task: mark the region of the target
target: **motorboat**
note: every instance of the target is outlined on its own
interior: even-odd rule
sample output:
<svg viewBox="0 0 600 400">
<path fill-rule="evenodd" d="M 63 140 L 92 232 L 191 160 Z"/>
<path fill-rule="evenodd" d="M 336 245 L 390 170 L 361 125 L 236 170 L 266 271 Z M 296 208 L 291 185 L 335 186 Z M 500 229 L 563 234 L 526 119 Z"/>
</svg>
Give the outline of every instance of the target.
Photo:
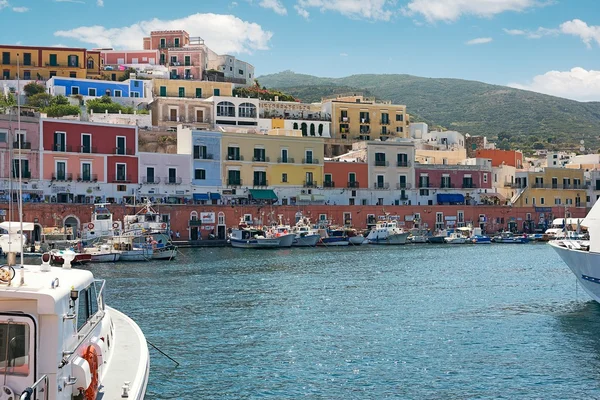
<svg viewBox="0 0 600 400">
<path fill-rule="evenodd" d="M 91 221 L 86 224 L 83 224 L 81 232 L 81 240 L 85 243 L 90 243 L 102 238 L 106 238 L 121 235 L 122 225 L 120 221 L 114 221 L 112 212 L 107 207 L 109 203 L 100 203 L 94 205 L 91 217 Z"/>
<path fill-rule="evenodd" d="M 292 231 L 291 226 L 281 224 L 280 220 L 280 224 L 276 226 L 272 226 L 271 228 L 262 230 L 266 233 L 267 237 L 272 238 L 279 238 L 279 247 L 292 247 L 294 241 L 296 236 Z"/>
<path fill-rule="evenodd" d="M 348 235 L 346 230 L 341 228 L 332 228 L 325 229 L 318 229 L 320 239 L 317 245 L 322 246 L 348 246 L 350 243 L 350 238 Z"/>
<path fill-rule="evenodd" d="M 0 397 L 4 399 L 48 399 L 52 400 L 97 399 L 144 398 L 149 374 L 149 350 L 144 334 L 131 318 L 105 304 L 105 281 L 96 279 L 90 271 L 70 268 L 74 254 L 64 253 L 63 267 L 50 267 L 51 255 L 44 253 L 41 265 L 0 266 L 0 324 L 2 355 L 0 368 L 4 368 L 4 380 Z"/>
<path fill-rule="evenodd" d="M 427 232 L 419 229 L 411 229 L 409 232 L 410 234 L 407 240 L 408 242 L 416 244 L 421 243 L 427 243 L 428 239 Z"/>
<path fill-rule="evenodd" d="M 430 236 L 427 237 L 428 242 L 432 244 L 442 244 L 446 243 L 444 239 L 448 236 L 448 232 L 445 230 L 439 230 L 434 234 Z"/>
<path fill-rule="evenodd" d="M 346 228 L 346 231 L 349 238 L 349 244 L 352 245 L 362 245 L 368 242 L 363 234 L 355 229 L 351 228 Z"/>
<path fill-rule="evenodd" d="M 547 236 L 549 240 L 565 238 L 567 234 L 566 232 L 573 232 L 578 231 L 581 226 L 582 218 L 555 218 L 552 222 L 550 227 L 544 232 Z"/>
<path fill-rule="evenodd" d="M 444 238 L 445 243 L 452 244 L 464 244 L 467 242 L 467 238 L 459 232 L 453 232 L 448 235 L 448 236 Z"/>
<path fill-rule="evenodd" d="M 280 238 L 274 237 L 267 237 L 263 230 L 251 228 L 243 228 L 241 229 L 233 229 L 229 237 L 230 243 L 232 247 L 241 248 L 280 248 Z"/>
<path fill-rule="evenodd" d="M 140 210 L 135 215 L 125 215 L 123 218 L 123 235 L 140 236 L 144 234 L 149 234 L 160 233 L 168 235 L 170 230 L 169 224 L 163 220 L 161 214 L 152 208 L 152 203 L 148 200 Z"/>
<path fill-rule="evenodd" d="M 529 242 L 529 238 L 525 236 L 521 235 L 515 235 L 511 232 L 503 232 L 491 239 L 494 243 L 515 244 L 524 244 Z"/>
<path fill-rule="evenodd" d="M 136 236 L 115 236 L 107 240 L 114 250 L 120 251 L 120 261 L 149 261 L 153 256 L 153 249 L 150 243 L 145 243 L 140 244 L 134 242 Z"/>
<path fill-rule="evenodd" d="M 463 234 L 467 236 L 467 243 L 478 244 L 491 244 L 491 238 L 483 233 L 482 229 L 479 227 L 474 227 L 470 225 L 466 227 L 460 227 L 456 229 Z"/>
<path fill-rule="evenodd" d="M 174 245 L 167 233 L 159 233 L 146 234 L 142 236 L 135 236 L 133 240 L 133 246 L 140 248 L 150 245 L 152 248 L 152 259 L 157 260 L 171 260 L 175 259 L 178 253 L 178 247 Z"/>
<path fill-rule="evenodd" d="M 23 232 L 29 232 L 34 230 L 34 224 L 25 222 L 23 223 L 12 221 L 6 221 L 1 223 L 0 224 L 0 228 L 6 232 L 6 233 L 0 235 L 0 247 L 3 254 L 13 253 L 20 254 L 24 251 L 24 248 L 27 244 L 27 237 Z"/>
<path fill-rule="evenodd" d="M 567 238 L 563 239 L 550 241 L 549 243 L 569 268 L 575 276 L 579 283 L 592 299 L 600 303 L 600 202 L 597 201 L 580 225 L 587 228 L 589 235 L 589 240 L 584 241 L 571 239 Z"/>
<path fill-rule="evenodd" d="M 65 249 L 53 249 L 49 251 L 52 263 L 55 264 L 61 265 L 64 263 L 65 257 L 72 257 L 71 264 L 84 264 L 90 262 L 92 258 L 92 255 L 84 252 L 77 252 L 71 248 Z"/>
<path fill-rule="evenodd" d="M 119 261 L 121 255 L 121 251 L 116 250 L 109 245 L 110 244 L 99 244 L 95 246 L 86 248 L 84 249 L 84 253 L 92 255 L 90 262 L 95 263 L 106 263 Z"/>
<path fill-rule="evenodd" d="M 378 222 L 370 231 L 366 238 L 370 244 L 395 245 L 400 245 L 405 244 L 410 233 L 399 227 L 397 221 L 389 218 Z"/>
<path fill-rule="evenodd" d="M 294 247 L 315 247 L 321 238 L 317 230 L 313 229 L 308 218 L 300 218 L 294 227 L 292 227 L 292 232 L 295 236 L 292 245 Z"/>
</svg>

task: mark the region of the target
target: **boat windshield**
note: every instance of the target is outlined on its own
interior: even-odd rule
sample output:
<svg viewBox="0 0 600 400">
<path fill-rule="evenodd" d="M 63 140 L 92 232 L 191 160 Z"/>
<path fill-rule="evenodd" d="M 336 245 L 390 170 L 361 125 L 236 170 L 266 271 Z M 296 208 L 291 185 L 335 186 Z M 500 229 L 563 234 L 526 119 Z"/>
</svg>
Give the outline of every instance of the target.
<svg viewBox="0 0 600 400">
<path fill-rule="evenodd" d="M 29 375 L 29 326 L 25 324 L 10 322 L 0 322 L 0 373 L 5 373 L 13 375 Z"/>
</svg>

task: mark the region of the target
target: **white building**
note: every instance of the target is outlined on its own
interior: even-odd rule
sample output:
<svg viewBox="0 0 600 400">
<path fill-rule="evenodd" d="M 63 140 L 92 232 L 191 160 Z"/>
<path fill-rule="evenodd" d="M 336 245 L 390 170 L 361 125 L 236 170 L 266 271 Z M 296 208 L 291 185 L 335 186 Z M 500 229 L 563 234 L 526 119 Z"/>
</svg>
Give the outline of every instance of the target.
<svg viewBox="0 0 600 400">
<path fill-rule="evenodd" d="M 213 103 L 213 120 L 216 128 L 221 128 L 228 131 L 239 132 L 246 131 L 244 132 L 259 133 L 259 100 L 252 98 L 243 98 L 224 96 L 214 96 L 206 100 Z"/>
<path fill-rule="evenodd" d="M 206 46 L 207 68 L 209 70 L 216 70 L 223 73 L 225 77 L 229 78 L 242 79 L 246 81 L 246 85 L 251 85 L 255 77 L 254 66 L 246 62 L 239 60 L 234 56 L 230 55 L 219 55 L 207 47 Z"/>
<path fill-rule="evenodd" d="M 191 197 L 191 164 L 192 160 L 190 156 L 186 154 L 149 153 L 141 152 L 138 153 L 139 165 L 138 171 L 140 184 L 136 194 L 138 198 L 148 197 L 149 198 L 178 198 Z"/>
</svg>

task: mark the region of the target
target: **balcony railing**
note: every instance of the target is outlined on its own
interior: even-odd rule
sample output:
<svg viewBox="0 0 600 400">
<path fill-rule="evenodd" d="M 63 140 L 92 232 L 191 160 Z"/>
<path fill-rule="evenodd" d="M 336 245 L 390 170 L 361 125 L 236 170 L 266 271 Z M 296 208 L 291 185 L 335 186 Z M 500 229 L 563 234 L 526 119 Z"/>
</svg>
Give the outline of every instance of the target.
<svg viewBox="0 0 600 400">
<path fill-rule="evenodd" d="M 134 154 L 133 149 L 130 148 L 116 147 L 114 149 L 114 154 L 117 155 L 132 155 Z"/>
<path fill-rule="evenodd" d="M 387 120 L 381 120 L 380 124 L 383 125 L 390 125 L 390 121 L 389 119 Z"/>
<path fill-rule="evenodd" d="M 412 185 L 409 183 L 397 183 L 396 185 L 396 189 L 400 190 L 407 189 L 411 189 Z"/>
<path fill-rule="evenodd" d="M 67 173 L 61 174 L 53 173 L 52 176 L 52 181 L 72 181 L 72 173 Z"/>
<path fill-rule="evenodd" d="M 541 189 L 551 189 L 584 190 L 590 187 L 588 184 L 535 184 L 531 186 L 533 187 L 531 188 Z M 511 186 L 512 187 L 516 185 Z"/>
<path fill-rule="evenodd" d="M 22 171 L 21 173 L 21 177 L 24 179 L 30 179 L 31 177 L 31 172 L 29 171 Z M 19 177 L 19 171 L 13 171 L 13 177 L 14 179 L 18 179 Z"/>
<path fill-rule="evenodd" d="M 433 186 L 428 182 L 419 182 L 419 183 L 418 187 L 421 188 L 430 188 Z"/>
<path fill-rule="evenodd" d="M 131 176 L 132 175 L 116 174 L 113 177 L 113 181 L 115 182 L 124 183 L 128 183 L 132 181 Z"/>
<path fill-rule="evenodd" d="M 0 65 L 7 66 L 16 66 L 17 64 L 17 60 L 8 60 L 8 62 L 4 62 L 1 58 L 0 60 Z M 20 67 L 24 68 L 29 67 L 36 67 L 37 65 L 38 64 L 32 61 L 31 61 L 27 64 L 26 64 L 22 61 L 19 62 Z"/>
<path fill-rule="evenodd" d="M 163 180 L 164 184 L 169 185 L 178 185 L 182 183 L 182 178 L 180 177 L 176 177 L 170 176 L 163 178 Z"/>
<path fill-rule="evenodd" d="M 319 164 L 319 160 L 315 158 L 303 158 L 302 161 L 303 164 Z"/>
<path fill-rule="evenodd" d="M 210 160 L 214 159 L 214 158 L 213 154 L 203 154 L 205 155 L 199 154 L 201 155 L 195 155 L 194 158 L 196 160 Z"/>
<path fill-rule="evenodd" d="M 350 181 L 348 182 L 347 183 L 347 187 L 350 188 L 359 188 L 359 182 L 357 181 Z"/>
<path fill-rule="evenodd" d="M 385 167 L 389 166 L 389 161 L 383 160 L 375 160 L 374 165 L 377 166 Z"/>
<path fill-rule="evenodd" d="M 55 143 L 53 146 L 53 151 L 62 152 L 72 152 L 72 147 L 69 145 Z"/>
<path fill-rule="evenodd" d="M 409 195 L 404 194 L 400 196 L 400 200 L 403 201 L 405 201 L 409 199 L 408 196 Z"/>
<path fill-rule="evenodd" d="M 398 167 L 405 168 L 411 167 L 411 162 L 409 161 L 399 161 L 396 166 Z"/>
<path fill-rule="evenodd" d="M 197 219 L 195 220 L 189 220 L 189 226 L 192 227 L 197 227 L 202 225 L 201 222 L 202 221 Z"/>
<path fill-rule="evenodd" d="M 31 148 L 31 142 L 23 141 L 17 141 L 13 142 L 13 149 L 18 149 L 19 147 L 22 149 L 30 150 Z"/>
<path fill-rule="evenodd" d="M 270 162 L 270 158 L 268 157 L 253 157 L 252 161 L 255 162 Z"/>
<path fill-rule="evenodd" d="M 462 188 L 469 189 L 474 189 L 478 187 L 473 183 L 463 183 L 462 186 Z"/>
<path fill-rule="evenodd" d="M 230 186 L 241 186 L 242 184 L 242 180 L 240 179 L 228 179 L 227 181 L 227 185 Z"/>
<path fill-rule="evenodd" d="M 294 158 L 290 157 L 285 158 L 279 157 L 277 160 L 278 163 L 294 163 Z"/>
<path fill-rule="evenodd" d="M 323 186 L 326 188 L 335 188 L 335 183 L 332 181 L 324 181 Z"/>
<path fill-rule="evenodd" d="M 160 182 L 160 178 L 158 177 L 150 177 L 144 176 L 142 179 L 142 183 L 145 184 L 159 184 Z"/>
<path fill-rule="evenodd" d="M 440 188 L 443 189 L 451 188 L 455 188 L 455 184 L 451 183 L 446 183 L 443 182 L 440 184 Z"/>
<path fill-rule="evenodd" d="M 370 124 L 370 118 L 361 118 L 360 121 L 361 124 Z"/>
<path fill-rule="evenodd" d="M 90 154 L 97 153 L 98 151 L 97 147 L 84 146 L 80 146 L 78 150 L 79 153 Z"/>
<path fill-rule="evenodd" d="M 227 160 L 232 161 L 244 161 L 244 157 L 241 155 L 228 155 L 227 158 Z"/>
<path fill-rule="evenodd" d="M 348 117 L 343 117 L 343 116 L 339 118 L 339 122 L 342 123 L 348 123 L 350 122 L 350 118 Z"/>
<path fill-rule="evenodd" d="M 98 178 L 97 174 L 78 174 L 77 181 L 80 182 L 97 182 Z"/>
<path fill-rule="evenodd" d="M 361 126 L 359 130 L 359 132 L 361 135 L 370 134 L 371 132 L 371 131 L 370 127 L 366 126 Z"/>
<path fill-rule="evenodd" d="M 75 63 L 71 62 L 65 63 L 54 63 L 49 62 L 45 63 L 46 68 L 47 67 L 70 68 L 82 68 L 82 64 L 80 63 Z"/>
<path fill-rule="evenodd" d="M 304 181 L 303 184 L 304 187 L 309 188 L 316 188 L 317 186 L 317 182 L 315 181 Z"/>
<path fill-rule="evenodd" d="M 389 183 L 385 183 L 386 182 L 382 183 L 374 183 L 373 188 L 374 186 L 374 189 L 384 190 L 385 189 L 389 189 Z"/>
<path fill-rule="evenodd" d="M 256 187 L 267 187 L 268 185 L 268 181 L 266 180 L 253 180 L 253 186 Z"/>
</svg>

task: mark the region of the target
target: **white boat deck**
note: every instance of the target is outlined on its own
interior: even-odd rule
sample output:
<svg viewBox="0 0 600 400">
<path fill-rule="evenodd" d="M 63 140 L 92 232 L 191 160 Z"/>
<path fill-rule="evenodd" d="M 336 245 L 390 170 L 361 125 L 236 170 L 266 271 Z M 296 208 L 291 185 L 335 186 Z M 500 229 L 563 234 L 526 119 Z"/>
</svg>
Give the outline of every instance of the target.
<svg viewBox="0 0 600 400">
<path fill-rule="evenodd" d="M 129 382 L 129 399 L 140 400 L 144 398 L 149 372 L 149 354 L 146 340 L 137 324 L 124 314 L 109 307 L 105 308 L 110 315 L 115 328 L 114 343 L 114 350 L 105 368 L 106 373 L 102 379 L 97 398 L 99 400 L 112 400 L 123 399 L 122 395 L 125 382 Z"/>
</svg>

